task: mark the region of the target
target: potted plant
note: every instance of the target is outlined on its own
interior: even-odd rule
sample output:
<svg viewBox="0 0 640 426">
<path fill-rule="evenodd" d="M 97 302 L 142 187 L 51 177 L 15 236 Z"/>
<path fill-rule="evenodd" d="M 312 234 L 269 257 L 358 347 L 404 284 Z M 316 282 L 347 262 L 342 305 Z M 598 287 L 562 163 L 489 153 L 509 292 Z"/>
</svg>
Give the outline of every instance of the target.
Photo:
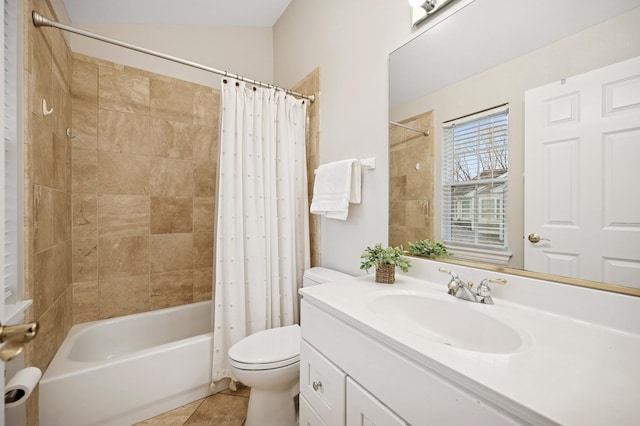
<svg viewBox="0 0 640 426">
<path fill-rule="evenodd" d="M 373 248 L 367 247 L 361 256 L 362 259 L 360 269 L 368 270 L 374 266 L 376 269 L 376 282 L 391 284 L 395 282 L 395 269 L 398 268 L 404 272 L 407 272 L 410 266 L 410 261 L 404 255 L 406 252 L 400 247 L 391 247 L 383 248 L 381 244 L 376 244 Z"/>
<path fill-rule="evenodd" d="M 449 253 L 446 247 L 443 243 L 439 242 L 435 242 L 428 239 L 423 240 L 414 242 L 409 242 L 409 253 L 416 255 L 428 257 L 451 257 L 451 253 Z"/>
</svg>

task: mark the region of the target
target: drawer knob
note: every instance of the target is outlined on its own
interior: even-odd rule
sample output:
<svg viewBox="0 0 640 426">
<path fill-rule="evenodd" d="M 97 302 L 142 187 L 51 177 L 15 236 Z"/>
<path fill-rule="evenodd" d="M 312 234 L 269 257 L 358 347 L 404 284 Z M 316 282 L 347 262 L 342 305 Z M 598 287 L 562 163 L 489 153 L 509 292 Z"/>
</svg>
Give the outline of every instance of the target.
<svg viewBox="0 0 640 426">
<path fill-rule="evenodd" d="M 322 383 L 319 381 L 317 381 L 312 382 L 312 387 L 314 391 L 318 391 L 322 386 Z"/>
</svg>

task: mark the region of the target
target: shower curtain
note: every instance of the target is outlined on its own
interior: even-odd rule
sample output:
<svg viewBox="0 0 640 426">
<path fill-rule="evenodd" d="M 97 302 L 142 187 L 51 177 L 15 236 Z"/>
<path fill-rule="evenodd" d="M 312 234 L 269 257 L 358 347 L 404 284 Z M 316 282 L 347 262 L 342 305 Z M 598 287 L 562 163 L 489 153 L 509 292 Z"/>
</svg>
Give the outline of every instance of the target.
<svg viewBox="0 0 640 426">
<path fill-rule="evenodd" d="M 214 290 L 214 346 L 212 367 L 212 384 L 225 377 L 234 378 L 227 360 L 227 350 L 245 336 L 267 329 L 297 323 L 299 319 L 297 291 L 304 271 L 310 264 L 305 140 L 306 102 L 272 89 L 257 88 L 229 78 L 222 80 L 219 161 Z"/>
</svg>

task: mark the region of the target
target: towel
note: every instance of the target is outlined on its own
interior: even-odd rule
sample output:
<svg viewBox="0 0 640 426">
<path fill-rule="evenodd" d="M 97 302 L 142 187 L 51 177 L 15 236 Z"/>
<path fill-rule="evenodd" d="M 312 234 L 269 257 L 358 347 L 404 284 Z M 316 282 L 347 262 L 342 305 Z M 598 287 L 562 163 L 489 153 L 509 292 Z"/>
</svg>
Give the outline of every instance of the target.
<svg viewBox="0 0 640 426">
<path fill-rule="evenodd" d="M 360 164 L 357 159 L 348 159 L 320 165 L 316 171 L 312 202 L 310 209 L 310 213 L 322 215 L 328 218 L 346 220 L 348 215 L 349 203 L 359 204 L 361 200 L 361 173 Z"/>
</svg>

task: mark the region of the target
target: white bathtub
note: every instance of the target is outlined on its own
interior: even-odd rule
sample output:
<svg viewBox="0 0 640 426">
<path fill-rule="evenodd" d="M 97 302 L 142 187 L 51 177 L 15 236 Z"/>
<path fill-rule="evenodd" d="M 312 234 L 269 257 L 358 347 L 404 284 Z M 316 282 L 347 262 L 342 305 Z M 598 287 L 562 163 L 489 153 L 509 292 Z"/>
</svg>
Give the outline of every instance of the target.
<svg viewBox="0 0 640 426">
<path fill-rule="evenodd" d="M 41 426 L 129 425 L 210 395 L 209 387 L 212 353 L 212 327 L 211 302 L 207 301 L 144 313 L 75 325 L 71 329 L 40 382 L 39 399 Z"/>
</svg>

